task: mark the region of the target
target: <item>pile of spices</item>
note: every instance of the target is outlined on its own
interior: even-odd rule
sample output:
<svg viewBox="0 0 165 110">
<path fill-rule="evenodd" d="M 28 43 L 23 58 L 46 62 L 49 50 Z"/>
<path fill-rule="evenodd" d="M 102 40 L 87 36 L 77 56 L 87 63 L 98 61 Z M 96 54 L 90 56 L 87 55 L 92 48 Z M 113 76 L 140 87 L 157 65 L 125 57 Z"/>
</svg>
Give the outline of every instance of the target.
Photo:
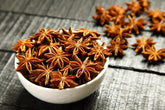
<svg viewBox="0 0 165 110">
<path fill-rule="evenodd" d="M 104 67 L 103 67 L 107 57 L 111 55 L 111 53 L 107 51 L 109 50 L 104 48 L 105 42 L 100 45 L 97 41 L 100 37 L 100 33 L 84 28 L 79 29 L 73 32 L 71 26 L 68 31 L 60 28 L 55 31 L 51 29 L 40 29 L 40 31 L 29 38 L 22 41 L 18 40 L 16 45 L 12 47 L 17 53 L 16 56 L 19 61 L 16 71 L 21 72 L 27 79 L 36 84 L 44 87 L 55 88 L 61 89 L 74 87 L 85 83 L 95 78 Z"/>
<path fill-rule="evenodd" d="M 149 25 L 151 31 L 155 33 L 158 33 L 165 34 L 165 26 L 164 22 L 165 16 L 165 12 L 161 12 L 158 8 L 154 11 L 149 11 L 150 5 L 151 3 L 147 0 L 132 0 L 132 3 L 126 2 L 127 8 L 125 9 L 122 7 L 117 5 L 113 5 L 105 10 L 101 5 L 100 7 L 96 7 L 96 12 L 97 16 L 93 16 L 93 18 L 101 25 L 105 25 L 106 29 L 102 31 L 110 38 L 110 45 L 107 46 L 108 51 L 112 53 L 113 56 L 119 56 L 124 55 L 124 51 L 123 50 L 128 48 L 128 43 L 126 38 L 128 38 L 132 37 L 132 34 L 139 35 L 141 30 L 144 30 L 148 22 L 145 21 L 146 18 L 149 17 L 151 21 L 151 25 Z M 146 58 L 149 63 L 153 63 L 161 60 L 165 58 L 165 48 L 163 48 L 157 51 L 155 47 L 155 42 L 153 42 L 153 38 L 150 38 L 146 40 L 144 36 L 143 36 L 141 40 L 137 38 L 137 43 L 132 44 L 135 48 L 135 52 L 139 52 Z M 143 14 L 141 13 L 145 13 L 149 16 L 143 17 L 138 17 Z M 111 25 L 107 25 L 111 22 L 112 22 Z M 126 20 L 130 20 L 127 23 Z"/>
</svg>

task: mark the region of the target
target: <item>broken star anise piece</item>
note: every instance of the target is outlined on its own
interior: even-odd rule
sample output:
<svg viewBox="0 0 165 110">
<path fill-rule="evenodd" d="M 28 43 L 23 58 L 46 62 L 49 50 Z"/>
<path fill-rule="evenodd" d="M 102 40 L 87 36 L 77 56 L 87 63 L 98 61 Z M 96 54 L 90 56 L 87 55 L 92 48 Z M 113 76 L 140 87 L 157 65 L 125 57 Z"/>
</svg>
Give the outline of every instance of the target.
<svg viewBox="0 0 165 110">
<path fill-rule="evenodd" d="M 51 79 L 51 83 L 57 83 L 57 85 L 59 89 L 63 89 L 67 87 L 67 88 L 70 87 L 68 88 L 74 87 L 78 85 L 78 83 L 77 83 L 73 80 L 77 77 L 74 75 L 68 75 L 68 70 L 66 69 L 62 74 L 59 70 L 53 74 Z"/>
<path fill-rule="evenodd" d="M 159 23 L 153 24 L 150 25 L 150 30 L 153 31 L 157 33 L 161 33 L 165 34 L 165 24 L 163 24 L 164 20 L 163 18 Z"/>
<path fill-rule="evenodd" d="M 51 52 L 53 53 L 46 53 L 45 55 L 48 59 L 45 61 L 48 63 L 50 63 L 50 67 L 53 68 L 58 67 L 63 68 L 65 63 L 68 64 L 69 63 L 69 59 L 68 56 L 72 56 L 71 55 L 67 53 L 62 50 L 62 47 L 57 48 L 59 49 L 53 48 L 56 49 Z"/>
<path fill-rule="evenodd" d="M 138 1 L 134 0 L 132 0 L 132 3 L 126 2 L 127 7 L 128 6 L 126 10 L 126 11 L 130 10 L 132 13 L 131 14 L 136 16 L 137 14 L 139 16 L 141 12 L 142 8 Z"/>
<path fill-rule="evenodd" d="M 165 48 L 158 50 L 156 50 L 156 48 L 153 44 L 150 48 L 146 48 L 146 49 L 147 50 L 142 53 L 143 55 L 150 63 L 159 61 L 165 58 Z"/>
<path fill-rule="evenodd" d="M 44 60 L 42 60 L 36 57 L 33 57 L 31 52 L 31 48 L 30 48 L 26 51 L 25 56 L 23 55 L 16 55 L 17 59 L 18 57 L 19 62 L 17 63 L 18 65 L 17 69 L 16 70 L 16 71 L 20 71 L 20 72 L 24 70 L 27 70 L 30 74 L 31 72 L 33 68 L 32 69 L 33 66 L 31 65 L 35 65 L 40 63 Z"/>
<path fill-rule="evenodd" d="M 116 38 L 118 39 L 110 40 L 110 42 L 111 44 L 107 46 L 107 48 L 110 53 L 113 53 L 114 56 L 118 56 L 119 54 L 120 53 L 123 57 L 124 53 L 123 49 L 127 49 L 128 47 L 128 41 L 127 43 L 126 39 L 122 39 L 122 41 L 120 38 Z"/>
<path fill-rule="evenodd" d="M 145 52 L 146 48 L 148 48 L 156 43 L 154 41 L 153 43 L 153 38 L 151 38 L 145 39 L 144 35 L 141 39 L 140 41 L 140 39 L 136 39 L 137 42 L 131 45 L 135 47 L 136 47 L 135 52 L 138 52 L 142 50 L 142 52 Z"/>
<path fill-rule="evenodd" d="M 93 19 L 97 20 L 101 25 L 108 24 L 109 24 L 110 20 L 111 20 L 111 16 L 109 14 L 108 10 L 104 9 L 101 5 L 100 7 L 96 7 L 96 10 L 97 16 L 93 16 Z"/>
<path fill-rule="evenodd" d="M 50 29 L 42 29 L 41 27 L 40 32 L 37 33 L 30 37 L 30 39 L 37 39 L 37 43 L 39 44 L 46 40 L 46 41 L 51 42 L 52 42 L 53 38 L 52 40 L 52 35 L 54 34 L 54 30 Z"/>
<path fill-rule="evenodd" d="M 165 16 L 165 12 L 160 12 L 158 8 L 157 7 L 155 11 L 149 11 L 147 12 L 149 17 L 150 17 L 153 23 L 158 23 L 162 20 L 163 20 Z"/>
<path fill-rule="evenodd" d="M 21 40 L 17 40 L 17 44 L 12 47 L 12 49 L 14 49 L 17 53 L 21 53 L 21 52 L 25 53 L 28 48 L 32 48 L 34 46 L 34 42 L 30 42 L 32 41 L 30 39 L 26 39 L 22 41 Z"/>
<path fill-rule="evenodd" d="M 83 61 L 82 62 L 80 58 L 77 57 L 79 56 L 74 55 L 76 56 L 74 56 L 76 61 L 70 61 L 71 66 L 75 71 L 76 69 L 76 77 L 79 78 L 80 78 L 83 74 L 86 81 L 90 81 L 91 79 L 91 74 L 98 74 L 99 72 L 95 70 L 95 65 L 96 67 L 97 63 L 91 63 L 89 59 L 89 57 L 88 57 Z"/>
<path fill-rule="evenodd" d="M 146 20 L 145 22 L 143 18 L 140 18 L 136 20 L 134 15 L 133 17 L 129 16 L 128 16 L 129 22 L 128 24 L 127 22 L 127 26 L 137 34 L 139 34 L 139 30 L 146 28 L 144 27 L 147 23 Z"/>
<path fill-rule="evenodd" d="M 97 43 L 95 43 L 93 44 L 93 48 L 90 50 L 92 51 L 87 54 L 90 56 L 94 56 L 94 61 L 98 61 L 96 60 L 101 61 L 99 60 L 104 61 L 105 61 L 105 56 L 109 56 L 112 54 L 106 50 L 108 49 L 104 49 L 105 43 L 104 41 L 103 44 L 101 46 Z"/>
<path fill-rule="evenodd" d="M 143 11 L 147 12 L 150 7 L 150 2 L 147 0 L 138 0 L 138 1 L 140 4 L 143 10 Z"/>
</svg>

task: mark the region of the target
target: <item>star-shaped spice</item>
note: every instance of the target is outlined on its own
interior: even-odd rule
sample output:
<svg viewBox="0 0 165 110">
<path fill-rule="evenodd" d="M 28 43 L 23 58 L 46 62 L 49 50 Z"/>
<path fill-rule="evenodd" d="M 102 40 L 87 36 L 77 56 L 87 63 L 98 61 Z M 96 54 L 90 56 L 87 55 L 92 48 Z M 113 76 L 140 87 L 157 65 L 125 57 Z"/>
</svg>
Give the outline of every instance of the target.
<svg viewBox="0 0 165 110">
<path fill-rule="evenodd" d="M 165 12 L 160 12 L 158 8 L 157 7 L 155 11 L 149 11 L 147 12 L 149 17 L 150 17 L 153 23 L 159 23 L 163 18 L 164 20 L 165 15 Z"/>
<path fill-rule="evenodd" d="M 121 24 L 121 25 L 125 23 L 124 20 L 126 11 L 125 10 L 123 7 L 116 5 L 114 5 L 108 9 L 109 13 L 110 17 L 111 15 L 111 20 L 115 21 L 115 24 Z"/>
<path fill-rule="evenodd" d="M 111 20 L 111 16 L 110 16 L 108 11 L 101 6 L 100 7 L 96 7 L 96 10 L 97 16 L 93 16 L 93 19 L 97 20 L 101 25 L 108 24 L 109 24 L 110 20 Z"/>
<path fill-rule="evenodd" d="M 66 47 L 65 50 L 66 52 L 70 52 L 71 54 L 71 51 L 73 55 L 77 55 L 78 53 L 82 53 L 80 54 L 85 55 L 86 54 L 86 50 L 87 50 L 91 49 L 88 47 L 90 39 L 87 39 L 83 40 L 83 38 L 81 38 L 77 41 L 73 40 L 67 41 L 65 43 Z"/>
<path fill-rule="evenodd" d="M 165 24 L 163 24 L 164 20 L 163 18 L 159 23 L 153 24 L 150 25 L 150 30 L 155 32 L 158 33 L 164 33 L 165 35 Z"/>
<path fill-rule="evenodd" d="M 83 37 L 84 38 L 89 38 L 89 36 L 91 40 L 97 40 L 101 38 L 98 36 L 102 35 L 96 31 L 85 29 L 87 28 L 81 28 L 78 30 L 76 30 L 75 34 Z"/>
<path fill-rule="evenodd" d="M 96 60 L 101 61 L 99 60 L 104 61 L 105 60 L 105 56 L 109 56 L 112 54 L 106 50 L 108 49 L 104 49 L 105 43 L 103 42 L 101 46 L 97 43 L 95 43 L 93 44 L 93 48 L 90 50 L 92 51 L 87 54 L 90 56 L 94 56 L 94 61 L 98 61 Z"/>
<path fill-rule="evenodd" d="M 60 44 L 58 43 L 60 42 L 54 42 L 56 43 L 51 43 L 43 45 L 40 45 L 39 48 L 39 56 L 47 51 L 49 51 L 51 53 L 53 53 L 51 52 L 55 50 L 55 47 L 57 49 Z"/>
<path fill-rule="evenodd" d="M 31 48 L 30 48 L 26 51 L 25 56 L 23 55 L 16 55 L 17 59 L 18 57 L 19 62 L 17 63 L 18 65 L 17 69 L 16 70 L 16 71 L 20 71 L 20 72 L 24 70 L 28 70 L 30 74 L 33 68 L 31 68 L 37 64 L 41 63 L 42 61 L 42 60 L 36 57 L 33 57 L 31 52 Z"/>
<path fill-rule="evenodd" d="M 121 26 L 117 32 L 117 36 L 115 37 L 114 38 L 114 39 L 119 38 L 121 39 L 128 38 L 132 37 L 131 33 L 130 35 L 131 31 L 130 27 L 126 26 L 128 27 L 122 28 Z"/>
<path fill-rule="evenodd" d="M 83 74 L 86 81 L 92 80 L 91 79 L 91 74 L 98 74 L 99 72 L 95 70 L 95 67 L 97 63 L 91 63 L 89 59 L 89 57 L 88 57 L 83 61 L 81 61 L 80 57 L 79 59 L 76 55 L 74 56 L 76 61 L 72 61 L 70 62 L 71 66 L 75 71 L 76 69 L 76 77 L 79 78 L 80 78 Z"/>
<path fill-rule="evenodd" d="M 165 58 L 165 48 L 158 50 L 156 49 L 154 45 L 153 44 L 150 48 L 146 48 L 146 51 L 142 53 L 145 58 L 150 62 L 153 63 L 151 62 L 156 62 L 161 60 Z"/>
<path fill-rule="evenodd" d="M 54 34 L 54 30 L 50 29 L 42 29 L 41 27 L 40 32 L 37 33 L 30 37 L 30 39 L 37 39 L 37 43 L 39 44 L 46 40 L 46 41 L 51 42 L 52 42 L 53 38 L 52 40 L 52 35 Z"/>
<path fill-rule="evenodd" d="M 138 1 L 140 4 L 143 10 L 143 11 L 147 12 L 150 7 L 150 2 L 147 0 L 138 0 Z"/>
<path fill-rule="evenodd" d="M 67 87 L 72 88 L 70 87 L 74 87 L 78 85 L 78 83 L 77 83 L 73 80 L 77 77 L 74 75 L 68 75 L 68 70 L 66 69 L 62 74 L 59 70 L 52 75 L 51 83 L 52 82 L 53 83 L 57 83 L 59 89 L 63 89 Z"/>
<path fill-rule="evenodd" d="M 141 39 L 140 41 L 140 39 L 136 39 L 137 43 L 132 44 L 132 46 L 136 47 L 135 52 L 138 52 L 142 50 L 142 52 L 145 52 L 145 49 L 150 47 L 151 46 L 155 44 L 155 42 L 153 42 L 153 38 L 151 38 L 145 39 L 144 35 Z"/>
<path fill-rule="evenodd" d="M 140 18 L 136 20 L 135 16 L 131 17 L 132 16 L 128 16 L 129 22 L 128 24 L 127 22 L 127 26 L 137 34 L 139 34 L 139 30 L 146 28 L 144 26 L 147 24 L 146 20 L 145 22 L 143 18 Z"/>
<path fill-rule="evenodd" d="M 123 49 L 127 49 L 128 48 L 128 44 L 126 40 L 125 39 L 121 40 L 120 38 L 116 38 L 118 39 L 110 40 L 110 42 L 111 44 L 107 46 L 108 51 L 114 54 L 114 56 L 118 56 L 120 52 L 121 55 L 124 55 L 124 53 Z"/>
<path fill-rule="evenodd" d="M 48 66 L 50 65 L 46 65 L 42 64 L 43 65 L 37 65 L 37 69 L 33 70 L 32 69 L 31 76 L 36 77 L 35 82 L 36 82 L 40 83 L 43 78 L 44 80 L 44 84 L 47 85 L 49 84 L 51 77 L 51 76 L 53 73 L 54 72 L 52 68 L 50 67 Z"/>
<path fill-rule="evenodd" d="M 126 11 L 131 10 L 133 16 L 134 15 L 138 15 L 139 16 L 142 9 L 142 8 L 138 1 L 134 0 L 132 0 L 132 3 L 126 2 L 127 7 L 128 6 L 126 10 Z"/>
<path fill-rule="evenodd" d="M 119 25 L 115 25 L 113 22 L 111 26 L 110 25 L 106 25 L 104 26 L 108 29 L 106 29 L 102 32 L 106 33 L 107 36 L 116 37 L 118 34 L 119 28 L 121 28 L 121 26 Z"/>
<path fill-rule="evenodd" d="M 32 41 L 30 39 L 26 39 L 22 41 L 21 40 L 17 40 L 17 44 L 12 47 L 12 49 L 13 49 L 17 52 L 19 53 L 24 52 L 25 53 L 28 48 L 32 48 L 34 46 L 34 42 L 30 42 Z"/>
<path fill-rule="evenodd" d="M 57 48 L 59 49 L 53 48 L 56 50 L 51 52 L 53 53 L 46 53 L 45 55 L 48 59 L 45 61 L 48 63 L 50 63 L 50 67 L 53 68 L 58 67 L 63 68 L 65 63 L 68 64 L 69 62 L 68 56 L 72 56 L 71 55 L 67 53 L 62 50 L 62 47 Z"/>
</svg>

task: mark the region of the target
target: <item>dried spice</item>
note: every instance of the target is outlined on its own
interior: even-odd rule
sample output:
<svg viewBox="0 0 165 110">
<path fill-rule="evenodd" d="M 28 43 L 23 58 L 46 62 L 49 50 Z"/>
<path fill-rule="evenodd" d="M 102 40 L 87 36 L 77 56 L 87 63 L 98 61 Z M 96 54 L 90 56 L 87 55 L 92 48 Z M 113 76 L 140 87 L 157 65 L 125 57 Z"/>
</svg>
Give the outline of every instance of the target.
<svg viewBox="0 0 165 110">
<path fill-rule="evenodd" d="M 108 51 L 112 53 L 113 53 L 114 56 L 118 56 L 119 54 L 123 56 L 124 55 L 124 51 L 123 50 L 128 48 L 128 42 L 124 39 L 123 39 L 118 38 L 114 40 L 110 40 L 110 42 L 111 44 L 107 46 Z"/>
<path fill-rule="evenodd" d="M 158 50 L 157 51 L 154 45 L 150 46 L 152 47 L 146 48 L 146 50 L 142 53 L 145 58 L 150 62 L 153 63 L 151 62 L 156 62 L 161 60 L 165 58 L 165 48 Z"/>
<path fill-rule="evenodd" d="M 160 12 L 158 8 L 157 7 L 155 11 L 149 11 L 147 12 L 149 17 L 150 17 L 153 23 L 159 23 L 163 18 L 164 20 L 165 15 L 165 12 Z"/>
<path fill-rule="evenodd" d="M 128 6 L 126 10 L 126 11 L 130 10 L 132 15 L 134 16 L 138 15 L 139 16 L 142 10 L 142 8 L 139 2 L 135 0 L 132 0 L 132 3 L 126 2 L 127 7 Z"/>
<path fill-rule="evenodd" d="M 122 25 L 126 22 L 124 22 L 125 16 L 126 11 L 125 10 L 123 7 L 116 5 L 111 6 L 108 10 L 109 12 L 110 17 L 111 15 L 111 20 L 113 20 L 115 24 L 119 24 Z"/>
<path fill-rule="evenodd" d="M 101 5 L 100 7 L 96 7 L 96 10 L 97 16 L 93 16 L 93 19 L 97 20 L 101 25 L 108 24 L 109 24 L 110 20 L 111 20 L 111 16 L 109 14 L 108 10 L 104 9 Z"/>
<path fill-rule="evenodd" d="M 131 17 L 132 16 L 128 16 L 129 22 L 128 24 L 127 22 L 127 26 L 137 34 L 139 34 L 139 30 L 146 28 L 144 26 L 147 24 L 146 20 L 145 22 L 143 18 L 140 18 L 136 20 L 135 16 Z"/>
<path fill-rule="evenodd" d="M 40 29 L 40 31 L 29 38 L 23 41 L 19 41 L 13 48 L 17 53 L 16 57 L 19 59 L 18 66 L 16 70 L 22 73 L 26 78 L 32 82 L 41 86 L 61 89 L 74 87 L 80 85 L 89 81 L 96 77 L 103 68 L 105 62 L 105 58 L 112 54 L 105 49 L 104 50 L 105 42 L 101 45 L 97 44 L 97 40 L 101 38 L 99 37 L 101 34 L 95 31 L 90 30 L 83 28 L 76 30 L 76 32 L 73 32 L 71 26 L 68 31 L 63 28 L 60 28 L 55 31 L 51 29 Z"/>
<path fill-rule="evenodd" d="M 132 44 L 132 46 L 136 47 L 135 52 L 139 52 L 140 51 L 145 52 L 146 48 L 148 48 L 156 43 L 154 41 L 153 43 L 153 38 L 151 38 L 145 39 L 145 37 L 144 35 L 141 39 L 140 41 L 140 39 L 136 39 L 137 43 Z"/>
<path fill-rule="evenodd" d="M 150 6 L 150 2 L 147 0 L 138 0 L 138 1 L 140 4 L 143 10 L 143 11 L 147 12 L 149 10 Z"/>
<path fill-rule="evenodd" d="M 165 34 L 165 24 L 163 24 L 164 20 L 163 18 L 159 23 L 153 24 L 150 25 L 150 30 L 153 31 L 157 33 L 161 33 Z"/>
</svg>

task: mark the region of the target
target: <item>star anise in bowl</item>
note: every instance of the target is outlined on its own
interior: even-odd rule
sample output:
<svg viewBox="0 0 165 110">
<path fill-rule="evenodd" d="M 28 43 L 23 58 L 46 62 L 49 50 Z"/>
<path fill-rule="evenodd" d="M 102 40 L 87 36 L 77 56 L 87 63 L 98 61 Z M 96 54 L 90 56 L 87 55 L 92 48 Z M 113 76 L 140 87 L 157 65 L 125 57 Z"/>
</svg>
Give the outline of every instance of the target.
<svg viewBox="0 0 165 110">
<path fill-rule="evenodd" d="M 15 65 L 18 76 L 24 87 L 33 95 L 42 100 L 53 103 L 67 103 L 76 101 L 86 97 L 96 90 L 96 89 L 101 82 L 103 78 L 105 70 L 108 66 L 108 62 L 107 57 L 112 54 L 104 47 L 105 43 L 100 44 L 98 40 L 101 34 L 96 31 L 89 30 L 85 28 L 81 28 L 73 32 L 71 26 L 68 31 L 62 28 L 55 31 L 51 29 L 40 29 L 40 31 L 29 38 L 22 41 L 19 40 L 17 44 L 12 48 L 17 52 Z"/>
</svg>

